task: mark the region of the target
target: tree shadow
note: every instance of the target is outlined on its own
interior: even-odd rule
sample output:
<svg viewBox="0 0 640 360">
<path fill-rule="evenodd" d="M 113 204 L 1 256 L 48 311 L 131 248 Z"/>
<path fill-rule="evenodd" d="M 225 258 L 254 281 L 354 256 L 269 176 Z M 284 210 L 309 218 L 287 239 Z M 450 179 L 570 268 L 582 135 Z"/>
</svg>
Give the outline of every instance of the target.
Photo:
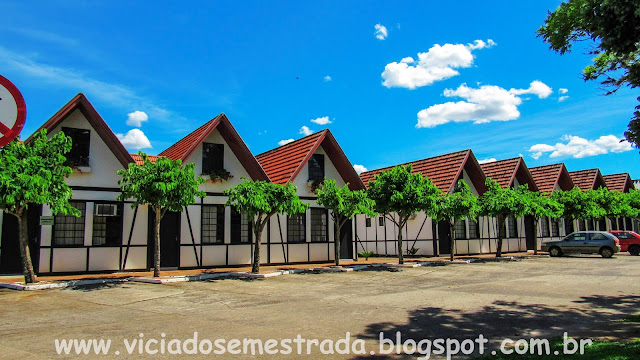
<svg viewBox="0 0 640 360">
<path fill-rule="evenodd" d="M 382 322 L 369 324 L 364 332 L 357 335 L 358 338 L 372 340 L 378 346 L 380 334 L 396 343 L 396 334 L 400 331 L 402 342 L 411 338 L 417 342 L 425 339 L 432 340 L 442 338 L 448 338 L 460 340 L 475 339 L 481 334 L 490 341 L 487 345 L 488 350 L 498 349 L 501 341 L 507 338 L 512 339 L 549 338 L 562 335 L 566 331 L 569 336 L 577 337 L 602 338 L 614 340 L 627 340 L 637 338 L 640 334 L 640 326 L 636 323 L 617 321 L 636 312 L 640 305 L 640 297 L 628 295 L 618 296 L 593 296 L 583 297 L 573 302 L 576 306 L 556 307 L 540 304 L 526 304 L 510 301 L 496 301 L 476 311 L 468 312 L 457 309 L 447 309 L 435 307 L 427 307 L 410 311 L 407 323 Z M 413 355 L 365 355 L 352 358 L 357 359 L 414 359 L 418 357 L 417 353 Z M 478 356 L 477 352 L 467 357 Z"/>
<path fill-rule="evenodd" d="M 63 290 L 75 291 L 86 292 L 90 292 L 100 290 L 115 288 L 126 288 L 131 287 L 124 282 L 108 282 L 106 283 L 101 283 L 82 285 L 78 285 L 65 288 Z"/>
</svg>

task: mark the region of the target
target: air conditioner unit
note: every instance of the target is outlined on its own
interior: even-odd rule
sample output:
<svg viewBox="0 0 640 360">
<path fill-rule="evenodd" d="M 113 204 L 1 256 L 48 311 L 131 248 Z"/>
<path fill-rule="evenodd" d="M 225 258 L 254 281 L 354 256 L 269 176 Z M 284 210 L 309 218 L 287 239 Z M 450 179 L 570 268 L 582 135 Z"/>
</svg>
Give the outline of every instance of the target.
<svg viewBox="0 0 640 360">
<path fill-rule="evenodd" d="M 94 215 L 99 216 L 117 216 L 118 214 L 118 208 L 117 204 L 95 204 L 94 209 Z"/>
</svg>

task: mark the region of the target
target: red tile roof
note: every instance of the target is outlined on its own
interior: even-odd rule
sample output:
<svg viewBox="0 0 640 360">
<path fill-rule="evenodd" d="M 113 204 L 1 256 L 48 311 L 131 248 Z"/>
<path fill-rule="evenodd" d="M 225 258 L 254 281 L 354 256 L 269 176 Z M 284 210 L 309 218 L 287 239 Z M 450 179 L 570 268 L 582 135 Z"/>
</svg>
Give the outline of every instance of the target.
<svg viewBox="0 0 640 360">
<path fill-rule="evenodd" d="M 161 157 L 163 156 L 175 160 L 180 159 L 185 162 L 193 153 L 212 132 L 217 129 L 230 148 L 253 180 L 268 180 L 268 177 L 256 159 L 250 151 L 229 120 L 224 113 L 217 116 L 162 152 L 157 156 Z"/>
<path fill-rule="evenodd" d="M 628 192 L 629 190 L 635 188 L 629 174 L 627 173 L 620 173 L 618 174 L 612 174 L 603 176 L 604 179 L 609 190 L 614 190 L 622 192 Z"/>
<path fill-rule="evenodd" d="M 294 180 L 316 150 L 322 146 L 327 155 L 334 165 L 345 182 L 349 183 L 350 188 L 354 190 L 365 188 L 358 175 L 330 131 L 326 128 L 325 130 L 309 135 L 298 140 L 257 155 L 256 158 L 261 165 L 271 181 L 278 184 L 285 184 Z"/>
<path fill-rule="evenodd" d="M 405 163 L 400 165 L 413 165 L 413 173 L 419 173 L 428 178 L 443 192 L 448 192 L 452 189 L 466 164 L 468 159 L 472 158 L 476 165 L 478 163 L 470 149 L 425 159 Z M 362 180 L 367 186 L 380 172 L 390 169 L 398 165 L 394 165 L 379 169 L 363 172 L 360 176 Z M 474 183 L 475 187 L 481 192 L 478 187 L 484 187 L 484 175 L 479 165 L 478 166 L 479 173 L 482 174 L 480 183 Z"/>
<path fill-rule="evenodd" d="M 141 156 L 137 154 L 130 154 L 136 164 L 141 165 L 143 164 L 143 161 Z M 147 155 L 149 160 L 153 163 L 157 162 L 155 161 L 161 156 L 148 155 Z"/>
<path fill-rule="evenodd" d="M 79 93 L 39 128 L 34 134 L 45 128 L 49 133 L 59 125 L 72 113 L 76 110 L 80 110 L 89 123 L 123 166 L 126 167 L 134 161 L 123 145 L 89 101 L 84 94 Z M 32 134 L 25 142 L 29 142 L 33 136 Z"/>
<path fill-rule="evenodd" d="M 575 171 L 569 173 L 572 179 L 574 184 L 579 188 L 584 191 L 600 188 L 602 186 L 606 187 L 606 184 L 598 168 L 594 169 L 589 169 L 585 170 Z"/>
<path fill-rule="evenodd" d="M 480 164 L 486 176 L 497 182 L 503 188 L 507 188 L 512 186 L 513 181 L 515 178 L 519 163 L 521 158 L 517 157 L 519 158 L 508 159 Z"/>
<path fill-rule="evenodd" d="M 553 192 L 558 184 L 564 190 L 569 190 L 573 187 L 573 183 L 563 163 L 557 163 L 559 164 L 554 164 L 530 168 L 530 172 L 540 192 L 545 193 Z"/>
</svg>

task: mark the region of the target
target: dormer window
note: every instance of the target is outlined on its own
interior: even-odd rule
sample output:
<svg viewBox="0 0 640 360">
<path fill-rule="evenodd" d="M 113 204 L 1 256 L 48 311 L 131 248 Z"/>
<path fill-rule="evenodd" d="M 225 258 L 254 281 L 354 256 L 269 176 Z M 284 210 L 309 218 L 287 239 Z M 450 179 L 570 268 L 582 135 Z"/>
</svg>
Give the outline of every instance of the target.
<svg viewBox="0 0 640 360">
<path fill-rule="evenodd" d="M 310 159 L 308 163 L 309 173 L 309 181 L 324 180 L 325 176 L 324 155 L 320 154 L 313 154 Z"/>
<path fill-rule="evenodd" d="M 78 166 L 89 167 L 90 139 L 90 130 L 74 128 L 64 127 L 63 126 L 62 131 L 66 135 L 71 137 L 72 143 L 71 151 L 65 155 L 67 159 L 66 164 L 70 166 Z"/>
<path fill-rule="evenodd" d="M 224 170 L 224 144 L 207 143 L 203 143 L 202 162 L 202 173 L 207 174 L 218 173 Z"/>
</svg>

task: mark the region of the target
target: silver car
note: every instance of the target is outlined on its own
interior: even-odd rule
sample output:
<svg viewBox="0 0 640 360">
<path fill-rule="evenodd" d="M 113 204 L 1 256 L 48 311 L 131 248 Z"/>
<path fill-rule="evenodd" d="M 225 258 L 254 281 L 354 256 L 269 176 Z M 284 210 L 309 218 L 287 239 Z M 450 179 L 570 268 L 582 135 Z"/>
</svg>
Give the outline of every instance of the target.
<svg viewBox="0 0 640 360">
<path fill-rule="evenodd" d="M 542 250 L 549 252 L 550 256 L 557 257 L 567 253 L 597 253 L 606 259 L 621 251 L 618 238 L 608 232 L 598 231 L 579 231 L 570 234 L 561 240 L 543 243 Z"/>
</svg>

